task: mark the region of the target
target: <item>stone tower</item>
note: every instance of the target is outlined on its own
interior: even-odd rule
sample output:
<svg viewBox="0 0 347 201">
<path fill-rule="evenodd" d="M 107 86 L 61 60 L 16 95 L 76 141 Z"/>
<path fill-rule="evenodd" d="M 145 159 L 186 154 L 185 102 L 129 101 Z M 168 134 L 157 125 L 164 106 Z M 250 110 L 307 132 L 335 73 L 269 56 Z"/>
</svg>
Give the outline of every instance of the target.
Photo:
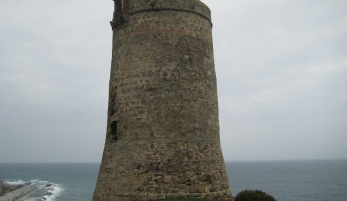
<svg viewBox="0 0 347 201">
<path fill-rule="evenodd" d="M 198 0 L 115 0 L 115 10 L 111 24 L 113 32 L 113 42 L 111 72 L 109 87 L 109 100 L 106 141 L 93 201 L 142 201 L 170 198 L 188 197 L 227 200 L 232 198 L 220 145 L 216 77 L 214 65 L 211 16 L 209 8 Z"/>
</svg>

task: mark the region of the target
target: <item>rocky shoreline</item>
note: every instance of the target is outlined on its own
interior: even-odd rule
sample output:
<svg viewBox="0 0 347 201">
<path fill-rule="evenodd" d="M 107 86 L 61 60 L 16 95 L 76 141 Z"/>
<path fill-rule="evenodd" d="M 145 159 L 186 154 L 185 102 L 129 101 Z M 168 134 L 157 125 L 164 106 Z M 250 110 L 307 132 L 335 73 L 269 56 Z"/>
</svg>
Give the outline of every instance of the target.
<svg viewBox="0 0 347 201">
<path fill-rule="evenodd" d="M 4 190 L 2 189 L 4 189 L 2 180 L 0 180 L 0 197 L 2 195 Z"/>
<path fill-rule="evenodd" d="M 1 179 L 0 181 L 0 196 L 2 196 L 8 193 L 23 187 L 27 185 L 30 185 L 30 183 L 21 184 L 15 185 L 5 185 Z"/>
<path fill-rule="evenodd" d="M 45 201 L 47 196 L 51 196 L 52 194 L 53 189 L 54 185 L 53 184 L 39 185 L 31 183 L 30 182 L 21 184 L 13 185 L 8 185 L 2 181 L 0 179 L 0 201 L 24 201 L 30 198 L 30 200 L 37 201 Z"/>
</svg>

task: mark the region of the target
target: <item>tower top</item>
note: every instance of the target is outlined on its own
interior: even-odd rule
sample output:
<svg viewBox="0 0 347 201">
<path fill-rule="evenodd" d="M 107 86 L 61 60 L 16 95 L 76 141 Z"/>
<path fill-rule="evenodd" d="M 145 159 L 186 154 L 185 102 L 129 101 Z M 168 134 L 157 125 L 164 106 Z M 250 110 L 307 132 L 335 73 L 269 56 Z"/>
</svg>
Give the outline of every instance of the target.
<svg viewBox="0 0 347 201">
<path fill-rule="evenodd" d="M 209 8 L 203 3 L 199 0 L 114 0 L 117 4 L 117 1 L 122 4 L 122 9 L 124 14 L 129 14 L 129 15 L 141 12 L 155 11 L 162 10 L 176 10 L 195 13 L 205 18 L 211 22 L 211 12 Z"/>
</svg>

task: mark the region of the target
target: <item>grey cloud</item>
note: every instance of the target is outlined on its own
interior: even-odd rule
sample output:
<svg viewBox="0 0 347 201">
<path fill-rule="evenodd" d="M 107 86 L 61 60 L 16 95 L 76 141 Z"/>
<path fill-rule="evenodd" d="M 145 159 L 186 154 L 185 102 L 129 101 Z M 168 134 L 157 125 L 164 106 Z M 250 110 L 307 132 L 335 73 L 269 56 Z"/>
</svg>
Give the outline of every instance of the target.
<svg viewBox="0 0 347 201">
<path fill-rule="evenodd" d="M 328 2 L 324 1 L 221 1 L 218 5 L 206 0 L 205 3 L 210 5 L 214 18 L 214 30 L 215 54 L 220 105 L 221 129 L 222 145 L 226 160 L 249 159 L 294 159 L 317 158 L 345 158 L 347 138 L 346 134 L 347 128 L 346 81 L 347 72 L 345 67 L 347 56 L 344 45 L 347 39 L 345 3 L 341 1 Z M 331 139 L 340 139 L 337 142 Z"/>
<path fill-rule="evenodd" d="M 325 1 L 321 0 L 255 1 L 203 0 L 212 10 L 214 44 L 218 85 L 221 135 L 222 146 L 225 160 L 316 159 L 314 158 L 347 158 L 347 80 L 347 49 L 346 4 L 343 0 Z M 17 1 L 5 0 L 1 2 L 0 15 L 0 162 L 100 162 L 105 135 L 109 73 L 111 57 L 112 33 L 109 23 L 112 17 L 113 8 L 112 1 L 107 2 L 87 0 L 67 1 Z"/>
</svg>

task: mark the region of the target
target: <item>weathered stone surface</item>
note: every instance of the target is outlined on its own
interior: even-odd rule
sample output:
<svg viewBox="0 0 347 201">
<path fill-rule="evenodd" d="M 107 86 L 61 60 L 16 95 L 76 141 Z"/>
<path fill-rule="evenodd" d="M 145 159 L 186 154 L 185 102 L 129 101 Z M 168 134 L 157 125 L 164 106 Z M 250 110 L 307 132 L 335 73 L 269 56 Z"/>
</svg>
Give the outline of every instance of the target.
<svg viewBox="0 0 347 201">
<path fill-rule="evenodd" d="M 112 23 L 113 33 L 113 43 L 106 141 L 98 179 L 94 194 L 94 201 L 137 200 L 154 200 L 162 198 L 172 198 L 187 197 L 229 200 L 231 195 L 220 145 L 219 134 L 218 108 L 216 78 L 214 66 L 213 49 L 210 16 L 210 9 L 198 0 L 116 0 L 114 18 Z"/>
</svg>

